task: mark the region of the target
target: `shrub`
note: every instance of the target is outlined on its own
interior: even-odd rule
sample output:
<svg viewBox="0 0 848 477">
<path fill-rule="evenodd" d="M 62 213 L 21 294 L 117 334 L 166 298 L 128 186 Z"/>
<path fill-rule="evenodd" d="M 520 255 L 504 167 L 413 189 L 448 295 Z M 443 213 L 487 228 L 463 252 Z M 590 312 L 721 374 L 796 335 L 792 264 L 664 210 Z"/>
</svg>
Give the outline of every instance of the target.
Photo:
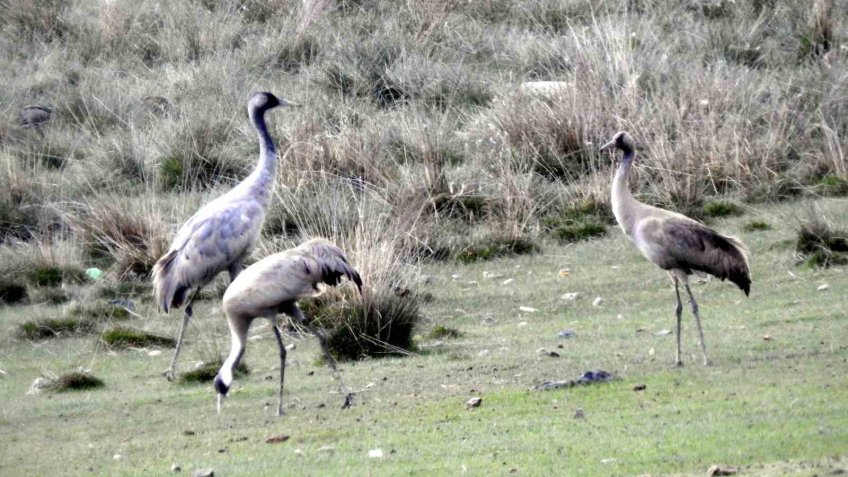
<svg viewBox="0 0 848 477">
<path fill-rule="evenodd" d="M 111 347 L 122 348 L 127 348 L 132 347 L 141 348 L 154 346 L 171 347 L 175 344 L 173 339 L 152 334 L 134 329 L 122 327 L 115 327 L 104 332 L 101 336 L 101 340 L 107 345 Z"/>
<path fill-rule="evenodd" d="M 52 338 L 62 336 L 80 334 L 89 332 L 93 330 L 94 326 L 92 322 L 83 319 L 75 318 L 45 318 L 21 323 L 18 328 L 18 337 L 30 340 L 39 340 Z"/>
<path fill-rule="evenodd" d="M 533 253 L 537 252 L 539 248 L 532 240 L 522 237 L 501 237 L 492 235 L 475 240 L 473 239 L 457 250 L 456 257 L 458 261 L 465 264 L 480 261 L 490 260 L 502 257 Z"/>
</svg>

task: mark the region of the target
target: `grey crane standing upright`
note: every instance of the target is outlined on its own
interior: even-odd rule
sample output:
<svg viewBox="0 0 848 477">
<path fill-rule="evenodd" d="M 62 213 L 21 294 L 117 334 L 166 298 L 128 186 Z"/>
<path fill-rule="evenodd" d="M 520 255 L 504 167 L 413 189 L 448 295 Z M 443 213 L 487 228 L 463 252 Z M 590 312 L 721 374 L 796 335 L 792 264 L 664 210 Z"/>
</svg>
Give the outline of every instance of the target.
<svg viewBox="0 0 848 477">
<path fill-rule="evenodd" d="M 249 327 L 254 318 L 263 317 L 270 319 L 279 348 L 280 358 L 280 377 L 277 415 L 283 415 L 283 389 L 285 370 L 286 351 L 277 321 L 279 313 L 285 313 L 317 337 L 324 354 L 324 358 L 338 380 L 341 393 L 345 396 L 342 408 L 348 407 L 351 402 L 351 394 L 346 392 L 324 334 L 304 317 L 297 305 L 298 299 L 314 295 L 318 290 L 317 285 L 321 283 L 336 286 L 343 275 L 356 284 L 361 295 L 362 282 L 359 274 L 348 262 L 342 250 L 324 238 L 316 238 L 308 241 L 294 248 L 268 256 L 247 268 L 230 284 L 223 297 L 223 308 L 228 320 L 232 341 L 231 351 L 214 380 L 214 387 L 218 395 L 218 412 L 222 411 L 221 404 L 233 381 L 233 371 L 243 356 Z"/>
<path fill-rule="evenodd" d="M 626 132 L 622 131 L 616 134 L 613 139 L 602 147 L 602 151 L 614 147 L 623 151 L 623 158 L 612 183 L 611 197 L 613 212 L 619 225 L 627 236 L 648 260 L 668 272 L 673 281 L 677 300 L 676 315 L 676 336 L 677 340 L 676 365 L 683 366 L 680 356 L 682 304 L 679 289 L 679 282 L 683 283 L 690 298 L 693 313 L 698 330 L 704 365 L 708 363 L 706 348 L 700 320 L 698 305 L 689 287 L 688 276 L 694 272 L 708 273 L 723 280 L 728 279 L 737 285 L 747 296 L 750 291 L 751 278 L 746 249 L 742 243 L 733 238 L 722 235 L 700 223 L 681 214 L 654 207 L 635 200 L 629 189 L 628 177 L 635 154 L 633 138 Z"/>
<path fill-rule="evenodd" d="M 250 175 L 228 192 L 202 207 L 179 229 L 167 253 L 158 260 L 153 269 L 154 293 L 158 308 L 167 312 L 172 308 L 184 307 L 184 315 L 172 360 L 164 374 L 170 381 L 175 379 L 175 369 L 187 325 L 192 315 L 192 304 L 202 287 L 209 283 L 222 271 L 228 271 L 231 281 L 240 273 L 245 258 L 249 255 L 259 238 L 267 207 L 275 185 L 275 170 L 277 160 L 274 143 L 266 127 L 265 113 L 272 108 L 294 104 L 267 92 L 260 92 L 252 95 L 248 104 L 249 117 L 259 136 L 260 151 L 258 164 Z"/>
</svg>

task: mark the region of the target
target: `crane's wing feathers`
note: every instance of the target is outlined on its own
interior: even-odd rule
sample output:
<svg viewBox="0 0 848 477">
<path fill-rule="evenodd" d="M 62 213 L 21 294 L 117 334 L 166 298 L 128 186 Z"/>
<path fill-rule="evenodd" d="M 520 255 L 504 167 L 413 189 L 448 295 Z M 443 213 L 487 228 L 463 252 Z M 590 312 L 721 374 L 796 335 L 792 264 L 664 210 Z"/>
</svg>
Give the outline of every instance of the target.
<svg viewBox="0 0 848 477">
<path fill-rule="evenodd" d="M 168 253 L 157 262 L 153 271 L 154 291 L 158 306 L 166 311 L 172 306 L 178 307 L 182 305 L 186 297 L 180 294 L 185 295 L 189 289 L 206 284 L 235 261 L 244 257 L 256 242 L 264 219 L 264 212 L 260 205 L 254 201 L 240 201 L 223 208 L 215 208 L 208 210 L 206 206 L 180 228 Z"/>
<path fill-rule="evenodd" d="M 751 281 L 746 249 L 743 244 L 734 238 L 722 235 L 707 226 L 688 219 L 671 218 L 660 222 L 650 235 L 660 252 L 657 257 L 657 263 L 661 268 L 668 269 L 678 268 L 690 273 L 694 270 L 711 274 L 723 280 L 728 279 L 734 283 L 748 295 Z"/>
</svg>

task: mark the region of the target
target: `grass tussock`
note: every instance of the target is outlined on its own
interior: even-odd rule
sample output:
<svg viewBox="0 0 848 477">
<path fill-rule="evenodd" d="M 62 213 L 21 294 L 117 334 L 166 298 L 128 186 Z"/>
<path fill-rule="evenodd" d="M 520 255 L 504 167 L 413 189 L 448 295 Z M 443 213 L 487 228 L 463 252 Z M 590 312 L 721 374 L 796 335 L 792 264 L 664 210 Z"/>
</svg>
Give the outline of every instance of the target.
<svg viewBox="0 0 848 477">
<path fill-rule="evenodd" d="M 97 322 L 121 321 L 129 319 L 132 316 L 126 308 L 118 305 L 100 301 L 92 302 L 79 302 L 69 308 L 68 313 L 72 316 Z"/>
<path fill-rule="evenodd" d="M 65 373 L 59 376 L 51 388 L 52 391 L 61 392 L 67 392 L 94 389 L 102 387 L 106 384 L 99 378 L 88 372 L 80 371 L 72 371 L 74 372 Z"/>
<path fill-rule="evenodd" d="M 44 318 L 23 322 L 18 326 L 17 335 L 19 338 L 29 340 L 40 340 L 77 335 L 93 332 L 95 326 L 93 322 L 79 317 L 66 317 L 64 318 Z"/>
<path fill-rule="evenodd" d="M 799 224 L 795 246 L 796 254 L 800 255 L 807 265 L 817 267 L 826 267 L 848 263 L 848 231 L 837 228 L 825 218 L 819 214 L 812 212 Z"/>
<path fill-rule="evenodd" d="M 103 332 L 101 336 L 101 341 L 108 346 L 115 348 L 135 348 L 158 347 L 172 347 L 176 344 L 173 339 L 130 328 L 122 327 L 114 327 Z"/>
<path fill-rule="evenodd" d="M 220 359 L 206 362 L 204 362 L 194 370 L 183 373 L 178 378 L 180 383 L 185 384 L 199 384 L 213 381 L 219 370 L 223 364 L 223 360 Z M 250 371 L 246 364 L 242 361 L 238 365 L 234 371 L 235 376 L 246 376 Z"/>
<path fill-rule="evenodd" d="M 26 301 L 28 297 L 28 292 L 27 287 L 12 280 L 0 279 L 0 304 L 6 305 L 10 305 L 22 303 Z"/>
</svg>

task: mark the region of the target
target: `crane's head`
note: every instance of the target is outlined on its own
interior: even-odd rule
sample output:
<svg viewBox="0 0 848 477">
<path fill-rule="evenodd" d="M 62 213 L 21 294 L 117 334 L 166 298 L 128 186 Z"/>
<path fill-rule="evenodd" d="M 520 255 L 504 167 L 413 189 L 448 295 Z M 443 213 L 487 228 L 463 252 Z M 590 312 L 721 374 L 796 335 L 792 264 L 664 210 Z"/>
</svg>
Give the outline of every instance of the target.
<svg viewBox="0 0 848 477">
<path fill-rule="evenodd" d="M 218 414 L 220 414 L 223 401 L 229 391 L 232 380 L 231 374 L 228 382 L 225 382 L 225 378 L 223 377 L 221 371 L 215 377 L 213 386 L 217 394 L 217 408 Z"/>
<path fill-rule="evenodd" d="M 293 103 L 285 99 L 279 98 L 272 93 L 268 92 L 257 92 L 252 95 L 248 105 L 249 110 L 261 111 L 263 112 L 279 106 L 290 106 L 294 107 L 299 106 L 295 103 Z"/>
<path fill-rule="evenodd" d="M 614 147 L 622 150 L 625 154 L 633 151 L 635 147 L 633 139 L 626 131 L 620 131 L 614 135 L 614 137 L 607 143 L 600 148 L 600 151 L 604 151 Z"/>
</svg>

